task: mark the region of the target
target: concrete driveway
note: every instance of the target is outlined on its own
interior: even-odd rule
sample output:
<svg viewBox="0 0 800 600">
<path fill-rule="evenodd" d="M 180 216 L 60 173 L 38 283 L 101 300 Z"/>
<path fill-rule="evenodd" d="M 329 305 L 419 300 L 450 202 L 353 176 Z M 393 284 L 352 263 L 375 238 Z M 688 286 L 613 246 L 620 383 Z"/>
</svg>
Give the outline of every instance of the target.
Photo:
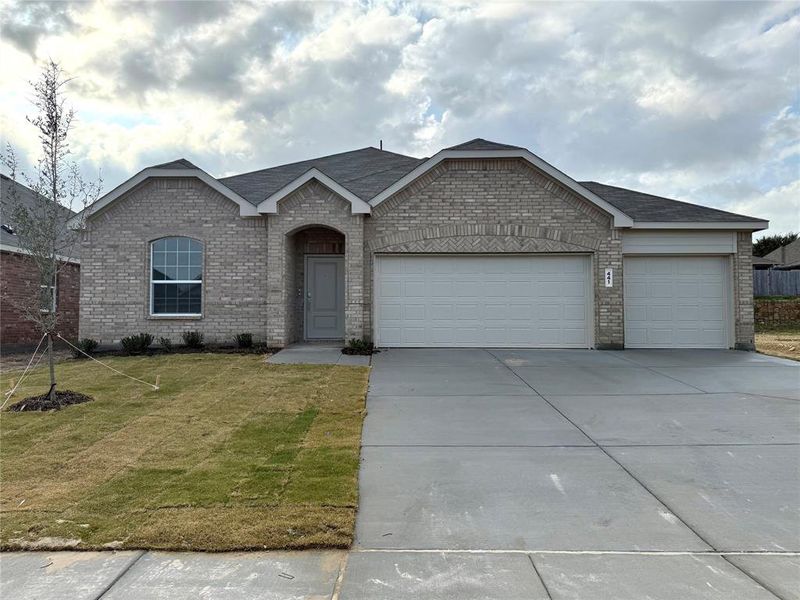
<svg viewBox="0 0 800 600">
<path fill-rule="evenodd" d="M 417 350 L 388 350 L 374 356 L 363 444 L 356 546 L 345 573 L 341 599 L 414 597 L 587 599 L 800 598 L 800 534 L 800 364 L 752 353 L 723 351 Z"/>
<path fill-rule="evenodd" d="M 800 599 L 800 363 L 750 353 L 711 351 L 390 350 L 374 355 L 363 444 L 356 546 L 350 551 L 215 554 L 144 552 L 90 553 L 7 553 L 0 556 L 0 598 L 68 598 L 92 600 L 220 599 L 441 600 L 676 600 Z"/>
</svg>

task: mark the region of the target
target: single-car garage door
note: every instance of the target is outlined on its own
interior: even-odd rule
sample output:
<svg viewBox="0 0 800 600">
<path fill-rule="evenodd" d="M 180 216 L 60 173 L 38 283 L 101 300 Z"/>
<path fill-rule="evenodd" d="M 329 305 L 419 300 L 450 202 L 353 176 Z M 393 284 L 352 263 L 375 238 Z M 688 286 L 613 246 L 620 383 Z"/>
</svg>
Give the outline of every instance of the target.
<svg viewBox="0 0 800 600">
<path fill-rule="evenodd" d="M 729 305 L 728 300 L 729 278 L 727 258 L 717 256 L 655 257 L 625 257 L 624 265 L 625 346 L 630 348 L 729 348 Z"/>
<path fill-rule="evenodd" d="M 536 347 L 585 348 L 591 346 L 590 323 L 591 294 L 589 256 L 578 255 L 404 255 L 400 256 L 377 256 L 375 263 L 375 313 L 376 344 L 388 347 Z"/>
</svg>

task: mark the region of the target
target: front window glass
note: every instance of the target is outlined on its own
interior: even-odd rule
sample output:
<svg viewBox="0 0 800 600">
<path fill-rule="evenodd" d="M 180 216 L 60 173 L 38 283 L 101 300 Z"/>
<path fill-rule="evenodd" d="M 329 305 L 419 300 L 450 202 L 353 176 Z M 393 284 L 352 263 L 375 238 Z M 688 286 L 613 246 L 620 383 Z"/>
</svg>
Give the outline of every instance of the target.
<svg viewBox="0 0 800 600">
<path fill-rule="evenodd" d="M 152 315 L 200 315 L 202 310 L 203 248 L 199 241 L 183 237 L 172 237 L 157 240 L 152 243 L 151 295 L 152 299 Z"/>
</svg>

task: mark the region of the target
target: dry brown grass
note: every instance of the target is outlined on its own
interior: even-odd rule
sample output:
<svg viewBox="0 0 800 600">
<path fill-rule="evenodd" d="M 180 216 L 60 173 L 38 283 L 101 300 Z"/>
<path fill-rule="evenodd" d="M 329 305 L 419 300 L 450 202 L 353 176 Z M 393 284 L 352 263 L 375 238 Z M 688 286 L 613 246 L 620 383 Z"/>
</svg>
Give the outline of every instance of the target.
<svg viewBox="0 0 800 600">
<path fill-rule="evenodd" d="M 777 328 L 767 329 L 756 332 L 755 339 L 756 347 L 757 351 L 762 353 L 796 360 L 800 360 L 800 325 Z"/>
<path fill-rule="evenodd" d="M 161 390 L 154 391 L 89 362 L 68 361 L 57 366 L 61 385 L 92 395 L 95 401 L 51 413 L 3 413 L 0 417 L 0 548 L 134 548 L 216 550 L 345 547 L 351 544 L 357 505 L 357 473 L 368 369 L 356 367 L 289 365 L 266 365 L 261 357 L 249 355 L 188 354 L 169 356 L 108 359 L 116 368 L 147 381 L 161 377 Z M 27 381 L 19 397 L 46 390 L 46 373 L 39 371 Z M 0 377 L 0 388 L 8 389 L 13 373 Z"/>
</svg>

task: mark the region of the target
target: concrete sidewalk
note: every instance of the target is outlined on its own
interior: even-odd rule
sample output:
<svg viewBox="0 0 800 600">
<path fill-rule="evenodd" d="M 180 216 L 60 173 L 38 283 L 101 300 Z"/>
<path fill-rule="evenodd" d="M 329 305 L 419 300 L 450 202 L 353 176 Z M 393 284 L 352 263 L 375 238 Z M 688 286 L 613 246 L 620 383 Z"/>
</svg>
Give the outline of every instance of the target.
<svg viewBox="0 0 800 600">
<path fill-rule="evenodd" d="M 370 362 L 370 356 L 350 355 L 343 354 L 341 350 L 344 344 L 338 343 L 297 343 L 283 349 L 268 358 L 267 362 L 271 364 L 327 364 L 357 366 L 368 366 Z"/>
<path fill-rule="evenodd" d="M 408 598 L 447 600 L 540 600 L 563 599 L 616 600 L 760 599 L 798 599 L 800 557 L 787 555 L 645 554 L 579 554 L 508 552 L 333 551 L 228 553 L 218 554 L 152 552 L 47 552 L 3 553 L 0 557 L 0 598 L 20 600 L 68 599 L 73 600 L 192 600 L 203 598 L 218 600 L 404 600 Z M 762 578 L 769 583 L 770 592 L 757 582 Z"/>
</svg>

